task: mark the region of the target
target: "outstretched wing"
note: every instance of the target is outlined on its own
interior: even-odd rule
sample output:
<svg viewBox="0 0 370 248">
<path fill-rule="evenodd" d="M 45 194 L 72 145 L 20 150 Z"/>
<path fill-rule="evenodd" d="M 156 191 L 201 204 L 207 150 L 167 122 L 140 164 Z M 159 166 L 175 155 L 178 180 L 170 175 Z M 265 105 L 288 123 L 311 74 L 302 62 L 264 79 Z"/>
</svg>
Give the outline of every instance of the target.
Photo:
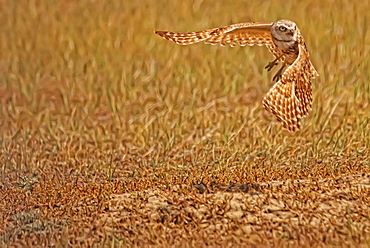
<svg viewBox="0 0 370 248">
<path fill-rule="evenodd" d="M 265 109 L 271 111 L 276 117 L 278 121 L 282 123 L 283 127 L 293 132 L 300 129 L 301 119 L 310 112 L 312 104 L 312 78 L 314 77 L 313 72 L 314 69 L 309 59 L 309 56 L 303 38 L 299 32 L 299 53 L 297 59 L 286 69 L 281 78 L 270 90 L 264 98 L 263 103 Z"/>
<path fill-rule="evenodd" d="M 164 38 L 172 41 L 178 44 L 183 45 L 187 45 L 196 43 L 204 41 L 207 44 L 219 44 L 223 46 L 229 43 L 232 47 L 238 44 L 242 46 L 249 45 L 269 45 L 274 46 L 271 36 L 271 29 L 272 23 L 256 22 L 251 22 L 249 23 L 243 23 L 235 24 L 228 26 L 207 30 L 195 32 L 181 33 L 170 32 L 166 31 L 155 31 L 155 33 Z"/>
</svg>

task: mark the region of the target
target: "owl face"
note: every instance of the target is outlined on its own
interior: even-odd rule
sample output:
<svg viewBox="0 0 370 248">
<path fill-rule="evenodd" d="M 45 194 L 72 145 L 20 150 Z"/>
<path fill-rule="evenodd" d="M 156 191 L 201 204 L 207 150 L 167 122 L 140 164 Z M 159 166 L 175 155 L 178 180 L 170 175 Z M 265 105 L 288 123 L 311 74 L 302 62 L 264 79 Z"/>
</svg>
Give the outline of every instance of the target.
<svg viewBox="0 0 370 248">
<path fill-rule="evenodd" d="M 289 42 L 298 40 L 296 38 L 297 31 L 296 33 L 296 31 L 297 27 L 295 23 L 291 21 L 287 20 L 281 20 L 274 23 L 273 24 L 271 30 L 272 36 L 277 40 L 283 42 Z"/>
</svg>

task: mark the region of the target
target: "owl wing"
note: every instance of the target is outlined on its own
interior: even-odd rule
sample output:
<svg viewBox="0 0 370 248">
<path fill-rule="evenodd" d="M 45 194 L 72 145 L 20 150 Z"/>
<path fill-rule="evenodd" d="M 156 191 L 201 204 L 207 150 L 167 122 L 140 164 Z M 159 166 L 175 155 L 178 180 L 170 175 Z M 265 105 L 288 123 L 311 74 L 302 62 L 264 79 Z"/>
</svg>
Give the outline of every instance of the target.
<svg viewBox="0 0 370 248">
<path fill-rule="evenodd" d="M 312 104 L 312 85 L 311 81 L 314 76 L 312 71 L 314 69 L 309 59 L 309 55 L 302 37 L 300 35 L 299 42 L 299 53 L 296 60 L 285 70 L 281 78 L 270 90 L 264 98 L 263 103 L 265 109 L 271 111 L 276 117 L 278 121 L 282 123 L 283 127 L 293 132 L 300 129 L 301 122 L 300 120 L 310 112 Z"/>
<path fill-rule="evenodd" d="M 249 45 L 267 45 L 274 46 L 271 36 L 271 29 L 272 23 L 256 22 L 252 22 L 248 23 L 244 23 L 234 24 L 229 26 L 201 31 L 196 32 L 180 33 L 171 32 L 165 31 L 155 31 L 155 33 L 164 38 L 172 41 L 178 44 L 183 45 L 187 45 L 196 43 L 204 41 L 207 44 L 219 44 L 223 46 L 227 44 L 233 47 L 238 44 L 242 46 Z"/>
</svg>

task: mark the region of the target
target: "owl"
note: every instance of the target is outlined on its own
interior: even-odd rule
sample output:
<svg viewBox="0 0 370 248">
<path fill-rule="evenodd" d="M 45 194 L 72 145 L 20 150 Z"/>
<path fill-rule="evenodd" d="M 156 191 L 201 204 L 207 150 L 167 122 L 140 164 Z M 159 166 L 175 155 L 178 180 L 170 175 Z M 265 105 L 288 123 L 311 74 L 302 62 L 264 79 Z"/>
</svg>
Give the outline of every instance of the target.
<svg viewBox="0 0 370 248">
<path fill-rule="evenodd" d="M 181 45 L 187 45 L 202 42 L 213 45 L 218 44 L 223 46 L 228 44 L 232 47 L 239 45 L 243 46 L 248 45 L 265 45 L 275 58 L 273 61 L 269 62 L 265 68 L 269 71 L 280 62 L 281 66 L 273 78 L 274 84 L 264 98 L 263 103 L 264 108 L 274 114 L 283 127 L 292 132 L 299 130 L 301 126 L 301 119 L 307 115 L 311 110 L 312 104 L 312 79 L 319 75 L 310 60 L 308 51 L 303 36 L 295 23 L 288 20 L 280 20 L 272 23 L 262 22 L 254 22 L 240 23 L 218 28 L 194 32 L 179 33 L 164 31 L 154 31 L 157 35 Z"/>
</svg>

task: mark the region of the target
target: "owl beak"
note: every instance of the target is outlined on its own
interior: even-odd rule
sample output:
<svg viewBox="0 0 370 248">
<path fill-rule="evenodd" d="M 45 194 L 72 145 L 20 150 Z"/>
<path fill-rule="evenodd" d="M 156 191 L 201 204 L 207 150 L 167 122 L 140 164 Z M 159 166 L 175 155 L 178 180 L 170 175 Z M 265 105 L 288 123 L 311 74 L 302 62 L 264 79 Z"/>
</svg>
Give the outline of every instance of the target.
<svg viewBox="0 0 370 248">
<path fill-rule="evenodd" d="M 291 30 L 290 29 L 287 33 L 287 35 L 289 35 L 293 36 L 294 32 Z"/>
</svg>

